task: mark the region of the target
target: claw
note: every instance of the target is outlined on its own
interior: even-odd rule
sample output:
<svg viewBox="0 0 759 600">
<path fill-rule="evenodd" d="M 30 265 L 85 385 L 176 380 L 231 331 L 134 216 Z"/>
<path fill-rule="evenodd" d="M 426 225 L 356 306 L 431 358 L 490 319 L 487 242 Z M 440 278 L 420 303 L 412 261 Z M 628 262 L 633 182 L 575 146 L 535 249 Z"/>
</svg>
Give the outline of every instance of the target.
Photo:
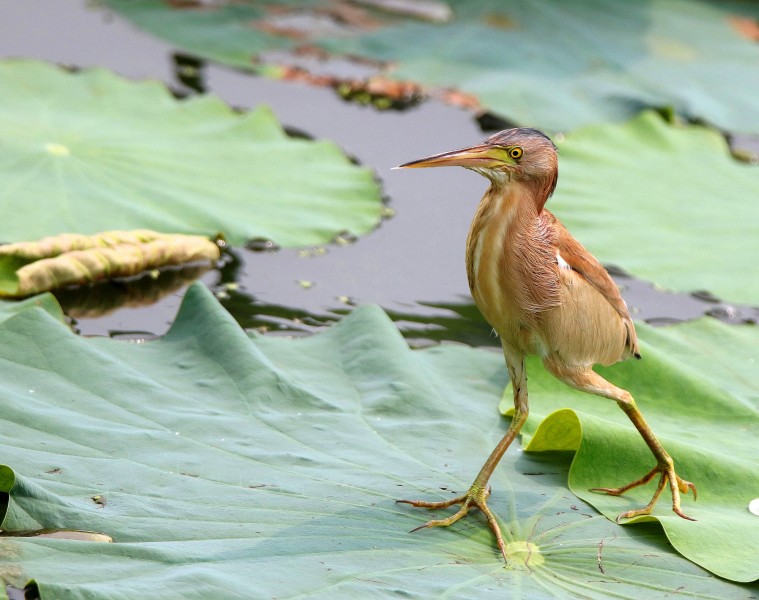
<svg viewBox="0 0 759 600">
<path fill-rule="evenodd" d="M 689 490 L 693 491 L 695 500 L 697 496 L 696 488 L 693 483 L 683 480 L 675 473 L 674 467 L 671 463 L 659 464 L 648 473 L 639 479 L 619 488 L 593 488 L 589 491 L 600 492 L 615 496 L 621 495 L 632 488 L 647 484 L 659 473 L 660 478 L 655 492 L 650 502 L 643 508 L 624 512 L 618 515 L 615 520 L 618 524 L 622 520 L 644 515 L 650 515 L 663 490 L 668 482 L 672 493 L 672 510 L 681 518 L 692 521 L 697 520 L 683 513 L 680 506 L 680 493 L 687 494 Z"/>
<path fill-rule="evenodd" d="M 454 523 L 463 517 L 468 513 L 470 506 L 469 501 L 463 501 L 461 509 L 454 514 L 444 519 L 433 519 L 411 530 L 410 529 L 410 534 L 424 528 L 435 527 L 446 527 Z"/>
<path fill-rule="evenodd" d="M 686 520 L 693 521 L 697 521 L 697 519 L 691 517 L 683 513 L 682 510 L 673 508 L 673 510 L 677 515 Z"/>
<path fill-rule="evenodd" d="M 693 492 L 694 500 L 697 500 L 697 490 L 695 485 L 691 482 L 683 480 L 677 475 L 677 480 L 679 491 L 686 495 L 690 489 Z"/>
<path fill-rule="evenodd" d="M 436 510 L 446 508 L 456 504 L 462 504 L 461 508 L 455 513 L 447 518 L 430 520 L 411 530 L 410 533 L 431 527 L 446 527 L 451 525 L 467 515 L 471 507 L 477 507 L 485 516 L 489 525 L 495 536 L 497 545 L 505 561 L 509 562 L 506 552 L 506 546 L 494 513 L 488 507 L 486 501 L 490 494 L 490 486 L 483 490 L 473 485 L 467 493 L 450 500 L 435 502 L 416 500 L 396 500 L 396 503 L 408 504 L 414 507 Z"/>
</svg>

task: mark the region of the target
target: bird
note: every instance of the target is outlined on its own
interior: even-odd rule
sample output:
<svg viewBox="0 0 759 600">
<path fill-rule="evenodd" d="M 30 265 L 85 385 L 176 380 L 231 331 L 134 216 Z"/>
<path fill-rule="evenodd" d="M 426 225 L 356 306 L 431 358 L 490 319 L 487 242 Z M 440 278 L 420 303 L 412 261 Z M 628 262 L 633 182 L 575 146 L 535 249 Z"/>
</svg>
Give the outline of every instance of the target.
<svg viewBox="0 0 759 600">
<path fill-rule="evenodd" d="M 479 310 L 499 337 L 513 392 L 514 410 L 512 421 L 465 494 L 443 501 L 397 500 L 414 507 L 438 510 L 460 505 L 458 511 L 448 517 L 431 520 L 412 530 L 453 525 L 475 507 L 484 514 L 504 561 L 509 562 L 506 546 L 496 517 L 486 503 L 491 492 L 489 483 L 492 473 L 526 421 L 529 411 L 525 356 L 538 355 L 547 371 L 572 388 L 613 400 L 629 418 L 650 449 L 657 464 L 640 478 L 620 487 L 599 487 L 591 490 L 617 496 L 659 477 L 655 492 L 647 506 L 621 513 L 616 522 L 651 513 L 664 489 L 668 487 L 672 498 L 672 510 L 681 518 L 693 521 L 681 508 L 681 496 L 691 491 L 696 499 L 696 486 L 677 475 L 673 460 L 660 443 L 629 392 L 610 383 L 592 369 L 597 364 L 606 366 L 631 357 L 641 358 L 636 331 L 627 306 L 613 280 L 598 260 L 578 242 L 555 216 L 544 207 L 558 185 L 558 149 L 546 134 L 533 128 L 512 128 L 496 133 L 477 145 L 437 154 L 398 165 L 397 169 L 461 166 L 485 177 L 490 183 L 475 212 L 466 241 L 466 271 L 471 294 Z"/>
</svg>

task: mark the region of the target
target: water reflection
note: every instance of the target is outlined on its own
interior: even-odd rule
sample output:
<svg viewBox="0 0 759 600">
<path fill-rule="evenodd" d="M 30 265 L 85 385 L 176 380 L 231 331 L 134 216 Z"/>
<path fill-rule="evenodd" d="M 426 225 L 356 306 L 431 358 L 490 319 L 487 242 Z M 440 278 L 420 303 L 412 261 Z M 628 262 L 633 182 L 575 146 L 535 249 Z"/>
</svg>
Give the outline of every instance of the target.
<svg viewBox="0 0 759 600">
<path fill-rule="evenodd" d="M 107 280 L 90 285 L 64 288 L 53 292 L 66 314 L 73 319 L 94 319 L 102 317 L 122 308 L 135 308 L 153 305 L 166 296 L 176 293 L 193 281 L 199 278 L 211 268 L 207 263 L 176 268 L 167 268 L 142 274 L 136 277 Z"/>
<path fill-rule="evenodd" d="M 217 268 L 209 270 L 205 265 L 163 270 L 157 278 L 147 275 L 129 280 L 110 281 L 79 288 L 69 288 L 54 293 L 82 334 L 148 339 L 166 333 L 188 284 L 199 278 L 211 289 L 224 307 L 243 328 L 269 334 L 301 336 L 312 333 L 339 320 L 357 304 L 376 303 L 383 308 L 413 347 L 442 342 L 457 342 L 479 347 L 499 347 L 499 341 L 466 292 L 456 287 L 443 294 L 449 298 L 430 300 L 424 293 L 429 284 L 414 275 L 413 262 L 390 265 L 401 274 L 393 287 L 370 275 L 353 252 L 358 245 L 342 246 L 335 244 L 315 249 L 277 250 L 262 239 L 250 245 L 256 250 L 226 248 Z M 655 325 L 666 325 L 709 315 L 728 323 L 759 322 L 759 309 L 725 304 L 715 297 L 701 293 L 686 294 L 665 292 L 649 283 L 632 277 L 615 267 L 608 267 L 635 319 Z M 151 307 L 141 314 L 135 311 L 139 307 Z"/>
</svg>

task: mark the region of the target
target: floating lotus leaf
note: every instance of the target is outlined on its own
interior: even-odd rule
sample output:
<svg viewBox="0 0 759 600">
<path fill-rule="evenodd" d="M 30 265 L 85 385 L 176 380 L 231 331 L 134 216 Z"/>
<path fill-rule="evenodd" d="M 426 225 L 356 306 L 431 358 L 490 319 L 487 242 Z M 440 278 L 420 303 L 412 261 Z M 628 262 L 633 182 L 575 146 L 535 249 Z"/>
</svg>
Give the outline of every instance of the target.
<svg viewBox="0 0 759 600">
<path fill-rule="evenodd" d="M 640 323 L 637 330 L 644 341 L 642 362 L 629 361 L 598 371 L 617 385 L 632 392 L 650 424 L 673 457 L 679 474 L 697 484 L 698 500 L 689 494 L 683 498 L 683 511 L 698 521 L 688 522 L 671 513 L 666 491 L 652 517 L 638 517 L 634 521 L 659 520 L 675 549 L 721 576 L 741 581 L 759 579 L 759 566 L 754 559 L 759 553 L 759 518 L 748 510 L 750 502 L 759 495 L 759 461 L 757 437 L 759 430 L 759 388 L 756 376 L 759 371 L 759 330 L 755 327 L 730 327 L 708 317 L 664 330 Z M 630 482 L 648 471 L 654 464 L 650 451 L 616 403 L 577 392 L 549 377 L 535 376 L 543 369 L 537 359 L 528 363 L 533 412 L 525 430 L 528 451 L 555 450 L 578 450 L 568 478 L 571 490 L 612 519 L 625 510 L 645 506 L 654 490 L 654 484 L 628 492 L 622 498 L 589 492 L 592 487 L 613 487 Z M 511 393 L 502 406 L 509 407 Z"/>
<path fill-rule="evenodd" d="M 485 107 L 517 123 L 558 131 L 609 120 L 625 120 L 646 106 L 670 106 L 683 115 L 705 120 L 727 130 L 759 133 L 759 68 L 759 47 L 745 28 L 759 17 L 756 3 L 676 0 L 651 0 L 636 3 L 619 0 L 496 3 L 489 0 L 460 0 L 436 3 L 451 8 L 452 17 L 446 22 L 435 22 L 353 7 L 349 13 L 343 5 L 325 0 L 268 2 L 171 3 L 160 0 L 107 0 L 107 5 L 145 29 L 197 55 L 281 76 L 303 76 L 289 67 L 298 60 L 285 58 L 280 51 L 316 47 L 338 56 L 360 57 L 374 61 L 382 75 L 415 82 L 427 88 L 455 88 L 476 98 Z M 466 103 L 470 100 L 449 94 L 450 98 Z"/>
<path fill-rule="evenodd" d="M 705 289 L 727 301 L 754 304 L 759 304 L 759 278 L 748 275 L 746 259 L 759 255 L 759 236 L 755 233 L 759 218 L 759 167 L 733 160 L 723 136 L 705 127 L 670 125 L 654 112 L 647 112 L 624 124 L 592 126 L 569 134 L 559 145 L 560 178 L 555 197 L 548 205 L 580 241 L 604 263 L 617 265 L 637 276 L 673 290 L 688 292 Z"/>
<path fill-rule="evenodd" d="M 671 597 L 718 598 L 750 596 L 756 589 L 716 578 L 679 556 L 653 524 L 621 526 L 600 515 L 566 489 L 568 455 L 510 451 L 493 478 L 492 508 L 501 516 L 512 562 L 505 568 L 485 524 L 477 513 L 450 528 L 408 533 L 429 514 L 393 503 L 397 497 L 445 498 L 465 488 L 507 425 L 495 409 L 506 379 L 500 354 L 452 344 L 412 352 L 387 317 L 377 307 L 362 307 L 328 330 L 304 339 L 248 337 L 203 286 L 191 285 L 169 335 L 140 346 L 107 339 L 81 339 L 41 309 L 27 309 L 0 322 L 0 435 L 6 467 L 0 468 L 0 487 L 6 492 L 0 544 L 0 575 L 18 588 L 34 578 L 42 598 L 246 597 L 259 596 L 365 597 L 372 594 L 498 598 L 515 594 L 531 598 Z M 749 372 L 744 365 L 713 376 L 704 347 L 712 337 L 726 343 L 719 367 L 745 360 L 745 344 L 756 346 L 756 331 L 698 324 L 660 332 L 642 327 L 644 362 L 631 364 L 637 379 L 629 388 L 703 496 L 687 503 L 713 535 L 698 552 L 724 552 L 725 537 L 718 528 L 734 519 L 732 505 L 755 493 L 755 470 L 735 472 L 736 460 L 749 462 L 748 431 L 735 435 L 738 415 L 748 429 L 755 427 L 755 378 L 731 379 Z M 728 557 L 736 576 L 746 577 L 757 566 L 749 548 L 759 536 L 748 511 L 743 532 L 728 532 L 735 549 Z M 611 483 L 646 461 L 634 436 L 625 441 L 623 470 L 615 463 L 594 475 L 594 485 Z M 111 536 L 114 544 L 13 536 L 14 530 L 84 530 Z M 538 368 L 530 371 L 534 414 L 548 413 L 553 401 L 542 392 L 548 376 Z M 715 415 L 709 432 L 724 446 L 704 470 L 692 470 L 705 464 L 698 436 L 703 434 L 707 414 Z M 593 428 L 593 437 L 616 445 L 617 425 L 609 431 Z M 605 418 L 606 399 L 584 399 Z M 737 476 L 717 494 L 726 472 Z M 732 382 L 721 395 L 713 393 L 721 382 Z M 609 499 L 616 511 L 630 500 Z M 683 361 L 683 348 L 700 357 Z M 667 519 L 666 505 L 656 512 Z"/>
<path fill-rule="evenodd" d="M 36 239 L 65 232 L 89 234 L 116 229 L 129 230 L 147 228 L 166 233 L 200 234 L 213 237 L 221 231 L 231 244 L 240 245 L 250 238 L 268 238 L 283 246 L 325 243 L 346 230 L 360 235 L 372 229 L 380 220 L 381 202 L 378 186 L 370 170 L 355 166 L 332 142 L 289 138 L 269 110 L 263 106 L 249 113 L 238 113 L 211 95 L 177 101 L 159 82 L 130 82 L 100 68 L 71 73 L 48 64 L 21 60 L 0 61 L 0 139 L 3 147 L 0 153 L 0 240 L 8 242 Z"/>
<path fill-rule="evenodd" d="M 46 294 L 19 301 L 8 301 L 0 300 L 0 323 L 10 317 L 34 307 L 38 307 L 47 312 L 59 321 L 64 322 L 65 318 L 60 306 L 52 295 Z"/>
</svg>

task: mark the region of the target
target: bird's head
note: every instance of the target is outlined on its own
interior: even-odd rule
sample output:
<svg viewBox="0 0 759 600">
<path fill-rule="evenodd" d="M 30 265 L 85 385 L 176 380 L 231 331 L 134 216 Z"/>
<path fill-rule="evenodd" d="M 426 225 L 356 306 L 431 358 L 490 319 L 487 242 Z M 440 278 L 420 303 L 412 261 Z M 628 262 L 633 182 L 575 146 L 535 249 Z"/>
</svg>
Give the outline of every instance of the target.
<svg viewBox="0 0 759 600">
<path fill-rule="evenodd" d="M 550 138 L 538 130 L 529 128 L 515 128 L 501 131 L 488 138 L 481 144 L 457 150 L 442 153 L 405 163 L 395 168 L 419 168 L 453 166 L 461 166 L 479 173 L 489 179 L 494 186 L 500 187 L 512 182 L 524 182 L 538 187 L 544 203 L 555 188 L 558 176 L 557 150 Z"/>
</svg>

